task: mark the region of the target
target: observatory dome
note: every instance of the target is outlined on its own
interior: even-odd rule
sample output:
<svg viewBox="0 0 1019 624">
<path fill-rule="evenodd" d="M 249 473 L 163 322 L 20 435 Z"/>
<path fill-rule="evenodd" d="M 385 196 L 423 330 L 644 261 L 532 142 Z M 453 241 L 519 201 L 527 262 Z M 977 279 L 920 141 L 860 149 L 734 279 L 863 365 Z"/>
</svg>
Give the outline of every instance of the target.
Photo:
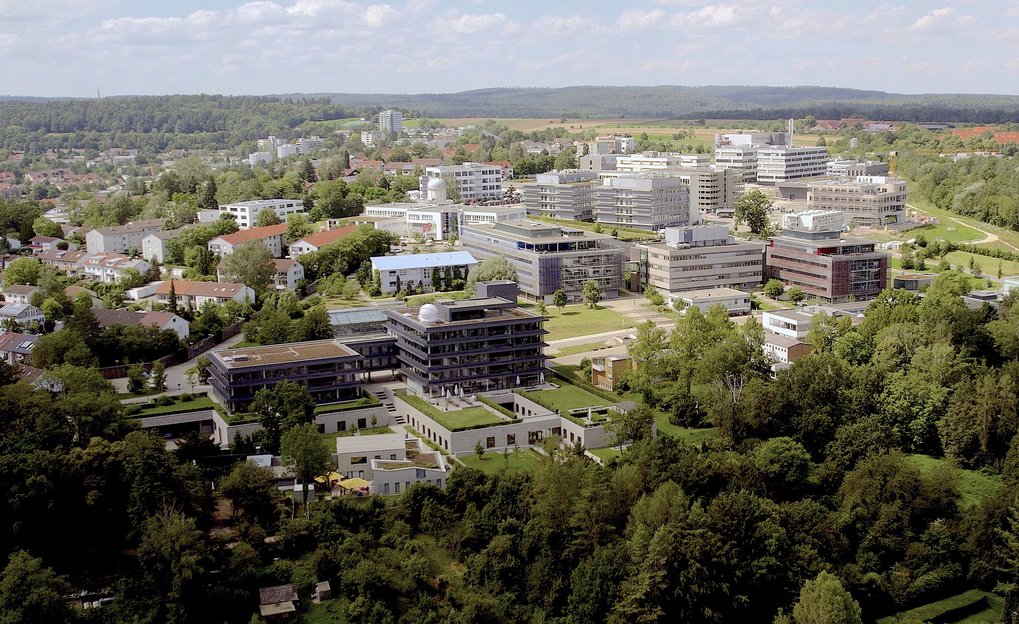
<svg viewBox="0 0 1019 624">
<path fill-rule="evenodd" d="M 422 322 L 429 322 L 429 323 L 438 321 L 438 308 L 432 304 L 425 304 L 420 307 L 419 311 L 418 320 Z"/>
</svg>

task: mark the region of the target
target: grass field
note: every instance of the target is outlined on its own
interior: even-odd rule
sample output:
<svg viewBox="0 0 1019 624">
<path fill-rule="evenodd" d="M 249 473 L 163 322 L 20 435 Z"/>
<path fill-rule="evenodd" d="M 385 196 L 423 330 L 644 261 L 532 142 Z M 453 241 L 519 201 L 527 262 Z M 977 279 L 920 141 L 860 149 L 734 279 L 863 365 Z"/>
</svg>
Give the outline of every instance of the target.
<svg viewBox="0 0 1019 624">
<path fill-rule="evenodd" d="M 302 620 L 305 624 L 346 624 L 347 620 L 344 615 L 343 608 L 346 599 L 337 598 L 316 604 L 312 604 Z"/>
<path fill-rule="evenodd" d="M 651 232 L 635 228 L 619 227 L 613 228 L 610 226 L 603 225 L 601 233 L 608 235 L 614 229 L 617 231 L 617 238 L 622 241 L 631 241 L 660 240 L 660 236 Z M 589 231 L 595 231 L 599 224 L 592 222 L 577 221 L 538 216 L 535 216 L 530 219 L 577 229 Z"/>
<path fill-rule="evenodd" d="M 549 320 L 544 324 L 544 328 L 549 332 L 544 339 L 550 341 L 601 333 L 633 327 L 633 323 L 617 312 L 607 308 L 599 308 L 591 309 L 583 305 L 573 305 L 565 307 L 561 313 L 558 308 L 549 308 Z"/>
<path fill-rule="evenodd" d="M 533 400 L 553 411 L 557 412 L 581 408 L 612 405 L 610 401 L 589 392 L 581 388 L 568 384 L 562 384 L 559 388 L 529 392 L 523 392 L 524 396 Z"/>
<path fill-rule="evenodd" d="M 977 589 L 973 589 L 963 593 L 926 604 L 919 607 L 877 620 L 877 624 L 921 624 L 932 620 L 951 610 L 968 605 L 985 598 L 989 606 L 985 609 L 975 614 L 953 621 L 957 624 L 967 623 L 971 624 L 1000 622 L 1004 601 L 1000 596 Z"/>
<path fill-rule="evenodd" d="M 362 429 L 357 432 L 361 435 L 378 435 L 396 433 L 390 428 L 385 426 L 379 427 Z M 330 433 L 328 434 L 322 434 L 322 437 L 329 441 L 332 446 L 334 439 L 341 437 L 351 437 L 355 434 L 353 430 L 349 430 L 347 431 Z"/>
<path fill-rule="evenodd" d="M 921 212 L 939 218 L 939 227 L 947 223 L 958 226 L 959 224 L 952 220 L 957 220 L 970 229 L 976 228 L 999 237 L 999 241 L 979 243 L 983 246 L 1019 252 L 1019 232 L 978 221 L 969 217 L 958 215 L 954 213 L 936 208 L 928 202 L 912 193 L 908 198 L 909 205 Z M 982 234 L 977 233 L 976 241 L 983 238 Z"/>
<path fill-rule="evenodd" d="M 994 494 L 1001 486 L 1000 477 L 992 476 L 974 470 L 958 469 L 959 479 L 958 488 L 961 499 L 960 504 L 963 508 L 967 508 Z M 906 460 L 919 469 L 925 475 L 946 463 L 946 460 L 936 458 L 925 455 L 907 455 Z"/>
<path fill-rule="evenodd" d="M 521 449 L 505 453 L 487 452 L 479 459 L 477 455 L 461 456 L 457 458 L 466 466 L 491 475 L 503 473 L 530 472 L 541 466 L 545 458 L 534 451 Z"/>
<path fill-rule="evenodd" d="M 563 357 L 596 350 L 603 348 L 607 348 L 603 342 L 593 342 L 563 348 L 556 350 L 553 346 L 546 350 L 549 354 L 554 352 L 554 357 Z"/>
<path fill-rule="evenodd" d="M 604 447 L 606 448 L 588 449 L 589 452 L 598 457 L 606 464 L 613 459 L 621 456 L 621 452 L 619 448 L 615 447 Z"/>
<path fill-rule="evenodd" d="M 474 407 L 445 412 L 433 406 L 419 397 L 407 394 L 397 395 L 416 409 L 420 411 L 451 431 L 464 429 L 482 425 L 497 424 L 505 422 L 502 418 L 482 407 Z"/>
<path fill-rule="evenodd" d="M 674 425 L 668 421 L 668 414 L 658 413 L 655 420 L 657 431 L 662 434 L 681 439 L 693 445 L 698 446 L 706 440 L 712 437 L 717 433 L 716 429 L 712 427 L 704 428 L 691 428 Z"/>
<path fill-rule="evenodd" d="M 954 267 L 962 266 L 968 272 L 970 258 L 974 259 L 984 273 L 995 277 L 1000 263 L 1003 272 L 1003 276 L 1007 276 L 1019 274 L 1019 262 L 995 258 L 966 252 L 956 251 L 946 255 L 946 257 L 950 264 Z"/>
<path fill-rule="evenodd" d="M 133 416 L 137 417 L 146 417 L 150 416 L 171 414 L 210 409 L 213 409 L 214 403 L 209 397 L 199 397 L 188 401 L 176 400 L 173 404 L 165 406 L 153 406 L 145 408 Z"/>
</svg>

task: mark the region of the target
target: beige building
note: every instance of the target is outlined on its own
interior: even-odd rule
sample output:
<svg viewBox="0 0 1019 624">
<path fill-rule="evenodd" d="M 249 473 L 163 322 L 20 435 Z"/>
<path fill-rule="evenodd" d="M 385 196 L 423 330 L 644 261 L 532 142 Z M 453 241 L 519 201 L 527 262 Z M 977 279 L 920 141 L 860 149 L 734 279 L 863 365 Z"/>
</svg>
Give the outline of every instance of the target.
<svg viewBox="0 0 1019 624">
<path fill-rule="evenodd" d="M 715 163 L 716 167 L 736 172 L 742 179 L 743 183 L 753 183 L 757 181 L 757 172 L 758 160 L 756 147 L 747 145 L 733 145 L 715 147 Z"/>
<path fill-rule="evenodd" d="M 164 219 L 152 219 L 138 221 L 119 226 L 94 229 L 86 233 L 85 237 L 88 254 L 115 253 L 125 253 L 132 249 L 142 250 L 142 241 L 147 235 L 163 230 Z"/>
<path fill-rule="evenodd" d="M 685 291 L 679 294 L 677 298 L 684 302 L 687 306 L 696 308 L 703 313 L 707 313 L 712 307 L 720 305 L 727 311 L 730 316 L 751 314 L 751 304 L 750 293 L 730 288 L 710 288 L 699 290 Z"/>
<path fill-rule="evenodd" d="M 873 226 L 904 223 L 906 219 L 906 210 L 907 184 L 903 178 L 880 176 L 860 176 L 853 178 L 835 178 L 809 182 L 807 188 L 808 208 L 814 210 L 837 211 L 843 213 L 845 222 Z"/>
<path fill-rule="evenodd" d="M 523 201 L 528 216 L 540 216 L 571 220 L 586 221 L 594 221 L 594 191 L 601 183 L 597 174 L 592 171 L 567 170 L 537 174 L 535 182 L 520 184 Z"/>
<path fill-rule="evenodd" d="M 671 299 L 679 297 L 683 292 L 715 288 L 732 288 L 749 291 L 763 282 L 764 248 L 761 243 L 737 241 L 729 235 L 727 226 L 706 225 L 673 228 L 666 229 L 666 243 L 638 244 L 646 268 L 645 283 L 653 286 Z"/>
<path fill-rule="evenodd" d="M 700 222 L 700 213 L 691 209 L 689 188 L 682 180 L 668 173 L 656 172 L 605 178 L 602 185 L 595 189 L 595 218 L 599 223 L 656 231 L 671 227 L 693 224 Z"/>
<path fill-rule="evenodd" d="M 617 385 L 625 374 L 633 370 L 633 363 L 630 357 L 626 355 L 614 355 L 612 356 L 599 356 L 591 358 L 591 383 L 597 387 L 610 391 L 615 391 Z"/>
</svg>

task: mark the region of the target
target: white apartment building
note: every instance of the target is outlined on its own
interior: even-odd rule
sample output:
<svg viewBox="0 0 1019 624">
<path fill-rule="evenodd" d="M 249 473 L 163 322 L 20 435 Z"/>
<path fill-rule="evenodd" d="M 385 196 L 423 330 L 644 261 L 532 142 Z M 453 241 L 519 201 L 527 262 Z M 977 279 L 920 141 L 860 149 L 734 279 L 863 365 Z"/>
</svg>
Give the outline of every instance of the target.
<svg viewBox="0 0 1019 624">
<path fill-rule="evenodd" d="M 261 199 L 221 205 L 219 208 L 221 216 L 230 215 L 235 219 L 240 229 L 247 229 L 254 226 L 260 213 L 264 210 L 273 210 L 284 223 L 289 215 L 304 212 L 304 207 L 302 199 Z"/>
<path fill-rule="evenodd" d="M 114 253 L 125 253 L 132 249 L 141 251 L 142 241 L 149 234 L 161 231 L 165 221 L 161 219 L 151 219 L 138 221 L 119 226 L 93 229 L 87 232 L 85 236 L 87 253 L 91 254 Z"/>
<path fill-rule="evenodd" d="M 364 130 L 360 132 L 360 139 L 363 145 L 367 147 L 372 147 L 380 145 L 386 139 L 386 133 L 380 130 Z"/>
<path fill-rule="evenodd" d="M 150 261 L 155 260 L 161 264 L 165 262 L 165 257 L 167 253 L 167 243 L 179 236 L 183 228 L 172 230 L 163 230 L 149 234 L 142 239 L 141 256 Z"/>
<path fill-rule="evenodd" d="M 827 147 L 781 146 L 762 146 L 757 151 L 757 183 L 764 185 L 773 185 L 792 180 L 823 176 L 827 168 Z"/>
<path fill-rule="evenodd" d="M 275 275 L 273 279 L 273 284 L 276 290 L 296 290 L 299 282 L 305 276 L 303 264 L 293 259 L 285 258 L 283 259 L 275 259 L 274 264 L 276 271 Z"/>
<path fill-rule="evenodd" d="M 906 208 L 907 186 L 906 181 L 900 178 L 879 176 L 859 176 L 851 179 L 841 178 L 827 179 L 808 183 L 807 190 L 808 208 L 813 210 L 838 211 L 844 215 L 845 221 L 861 225 L 877 226 L 904 223 L 906 219 Z"/>
<path fill-rule="evenodd" d="M 680 294 L 678 298 L 691 308 L 697 308 L 701 313 L 706 313 L 713 307 L 720 305 L 727 311 L 730 316 L 739 315 L 746 315 L 751 313 L 751 295 L 747 292 L 729 288 L 709 288 L 709 289 L 686 291 Z"/>
<path fill-rule="evenodd" d="M 715 166 L 721 169 L 732 170 L 742 177 L 743 183 L 753 183 L 757 181 L 758 158 L 756 146 L 717 146 L 715 150 Z"/>
<path fill-rule="evenodd" d="M 456 190 L 450 189 L 451 194 L 458 193 L 459 200 L 465 203 L 478 200 L 497 199 L 503 197 L 503 187 L 504 173 L 503 166 L 470 162 L 466 162 L 461 165 L 446 165 L 426 168 L 425 175 L 430 178 L 438 178 L 443 179 Z"/>
<path fill-rule="evenodd" d="M 249 153 L 247 161 L 250 166 L 255 166 L 259 164 L 269 163 L 272 160 L 271 153 L 267 151 L 258 151 L 258 152 Z"/>
<path fill-rule="evenodd" d="M 764 271 L 764 244 L 755 242 L 737 241 L 729 235 L 727 225 L 702 225 L 670 228 L 665 229 L 665 243 L 638 244 L 642 263 L 645 267 L 644 283 L 653 286 L 668 297 L 670 301 L 680 297 L 685 292 L 716 288 L 736 289 L 748 291 L 762 284 Z"/>
<path fill-rule="evenodd" d="M 299 138 L 296 143 L 298 149 L 298 153 L 302 155 L 309 155 L 321 149 L 325 141 L 317 135 L 312 136 Z"/>
<path fill-rule="evenodd" d="M 784 132 L 747 132 L 745 133 L 716 133 L 714 142 L 716 147 L 723 146 L 747 146 L 770 145 L 787 145 L 789 141 L 788 133 Z"/>
<path fill-rule="evenodd" d="M 880 176 L 888 176 L 890 169 L 890 164 L 886 162 L 874 161 L 861 161 L 853 159 L 848 159 L 844 160 L 833 160 L 828 162 L 825 175 L 839 177 Z"/>
<path fill-rule="evenodd" d="M 277 146 L 276 151 L 277 158 L 283 159 L 291 156 L 298 155 L 299 149 L 296 144 L 288 143 Z"/>
<path fill-rule="evenodd" d="M 569 220 L 594 221 L 594 190 L 601 184 L 598 174 L 593 171 L 565 170 L 537 174 L 535 182 L 520 184 L 524 204 L 528 216 L 542 216 Z"/>
<path fill-rule="evenodd" d="M 595 219 L 600 223 L 657 231 L 669 227 L 694 224 L 700 222 L 700 214 L 691 210 L 689 189 L 680 178 L 664 173 L 644 173 L 605 178 L 600 186 L 595 189 Z"/>
<path fill-rule="evenodd" d="M 710 154 L 688 154 L 655 152 L 651 151 L 638 154 L 616 156 L 615 162 L 616 171 L 623 172 L 637 173 L 649 171 L 666 170 L 687 167 L 699 167 L 708 165 L 710 161 Z"/>
<path fill-rule="evenodd" d="M 403 120 L 403 112 L 396 110 L 386 110 L 379 113 L 379 127 L 382 132 L 398 134 L 404 131 Z"/>
</svg>

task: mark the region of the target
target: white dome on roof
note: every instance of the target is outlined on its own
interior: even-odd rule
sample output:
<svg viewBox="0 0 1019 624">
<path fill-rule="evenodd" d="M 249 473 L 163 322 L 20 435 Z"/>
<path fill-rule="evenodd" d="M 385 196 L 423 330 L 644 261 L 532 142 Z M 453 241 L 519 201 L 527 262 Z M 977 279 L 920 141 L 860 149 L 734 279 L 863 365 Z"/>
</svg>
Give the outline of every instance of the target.
<svg viewBox="0 0 1019 624">
<path fill-rule="evenodd" d="M 422 322 L 429 322 L 429 323 L 438 321 L 438 309 L 435 305 L 428 303 L 430 304 L 425 304 L 420 307 L 418 316 L 418 320 Z"/>
<path fill-rule="evenodd" d="M 428 201 L 439 202 L 444 202 L 447 198 L 447 186 L 445 181 L 440 177 L 430 178 L 427 184 L 426 192 Z"/>
</svg>

